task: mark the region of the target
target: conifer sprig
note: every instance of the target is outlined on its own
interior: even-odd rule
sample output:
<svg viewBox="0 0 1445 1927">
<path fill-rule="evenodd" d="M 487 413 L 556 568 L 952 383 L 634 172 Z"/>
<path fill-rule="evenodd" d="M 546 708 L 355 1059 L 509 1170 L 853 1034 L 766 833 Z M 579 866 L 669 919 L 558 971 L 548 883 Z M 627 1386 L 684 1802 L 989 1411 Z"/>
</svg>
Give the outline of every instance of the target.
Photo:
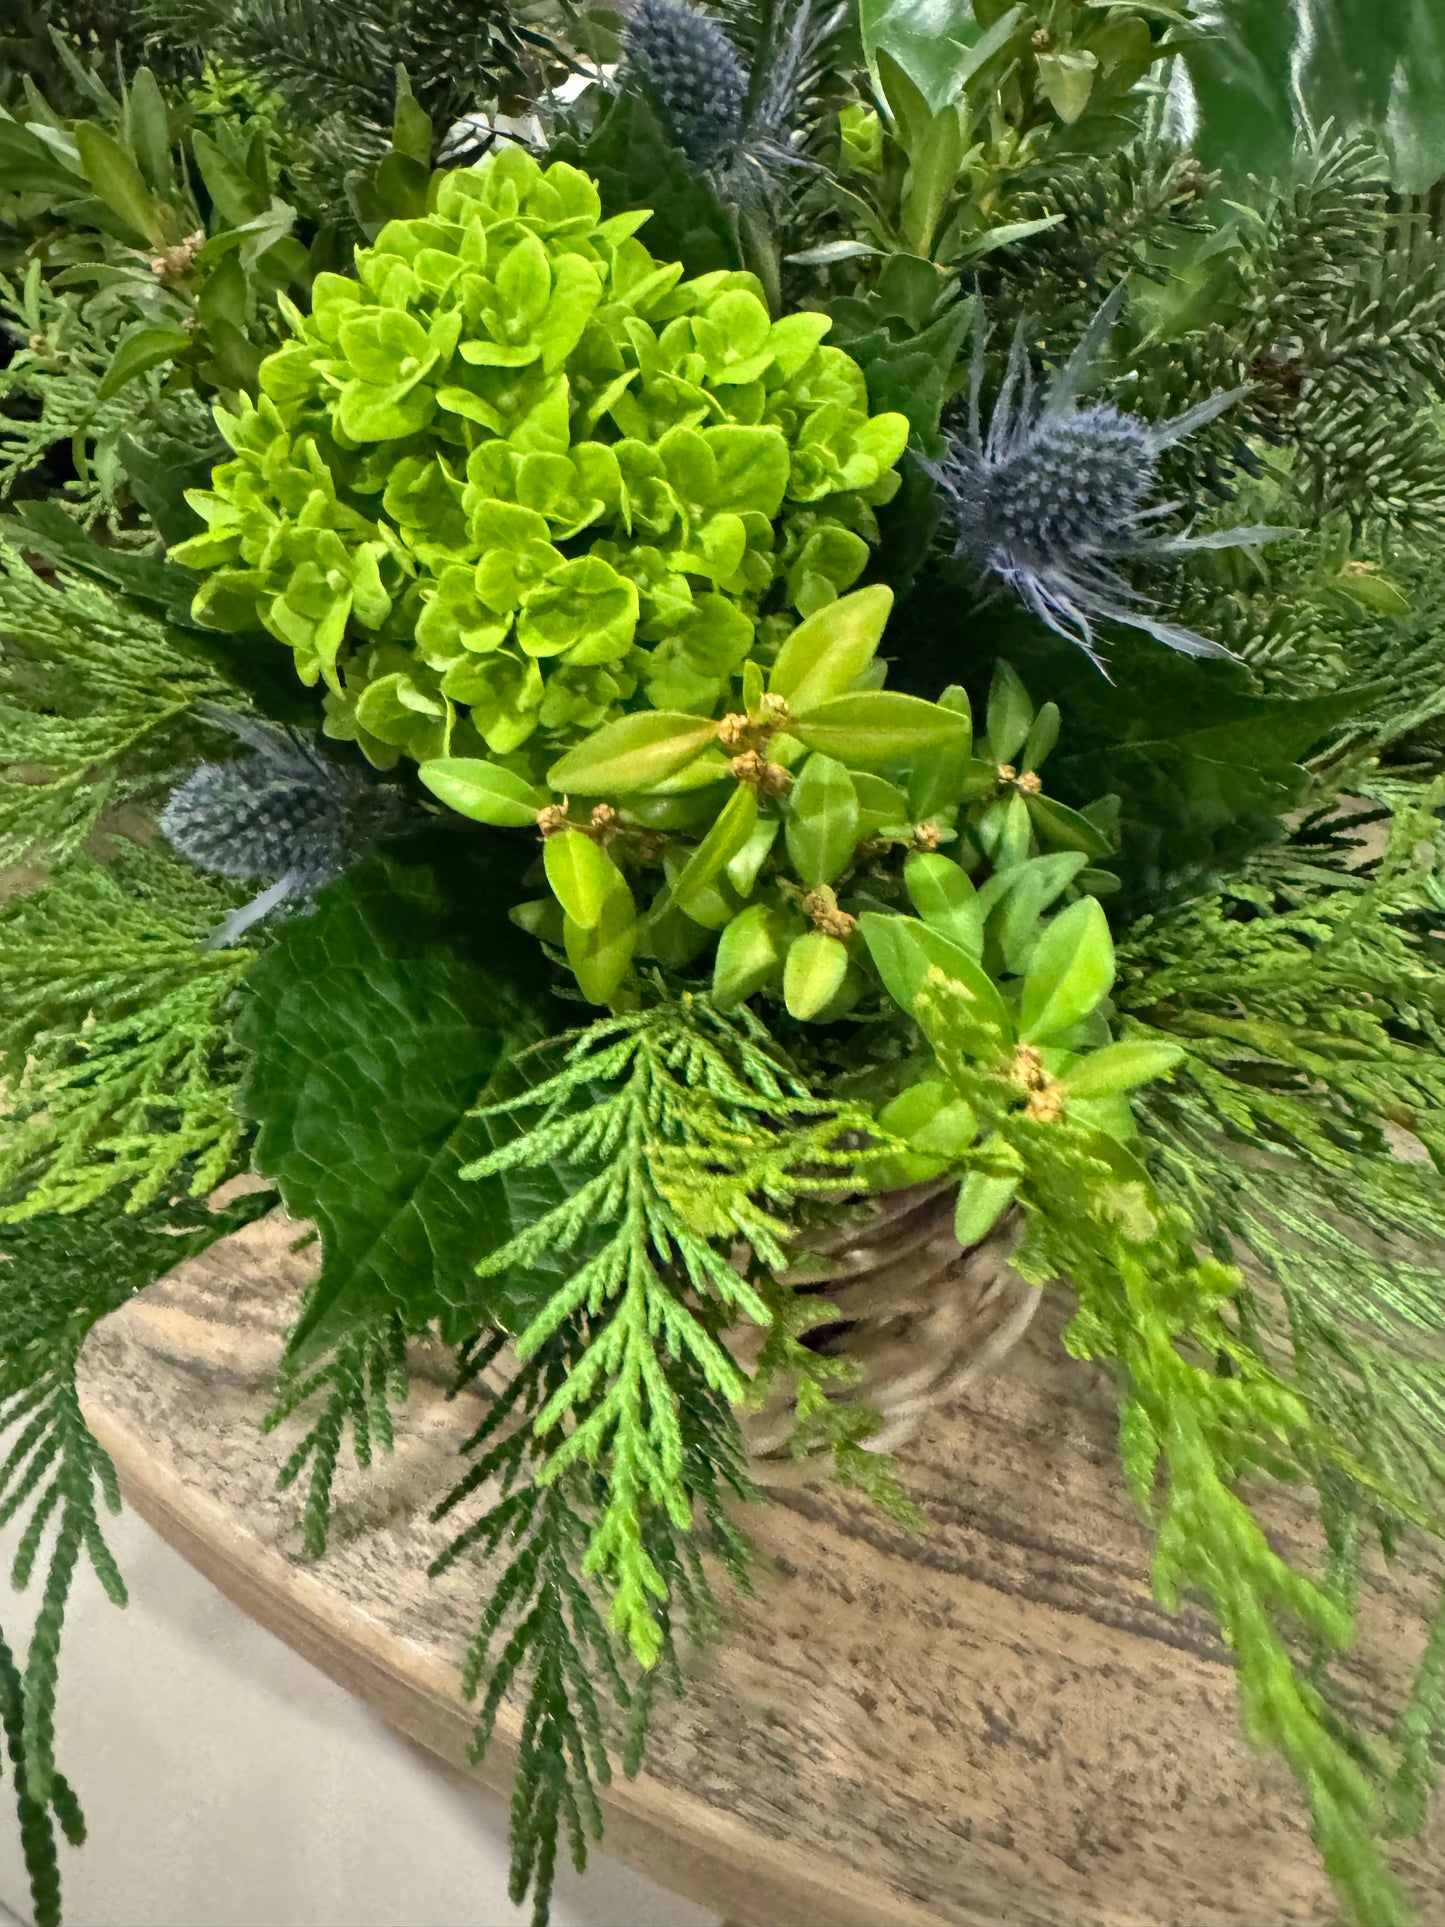
<svg viewBox="0 0 1445 1927">
<path fill-rule="evenodd" d="M 585 1565 L 612 1593 L 612 1624 L 647 1666 L 661 1650 L 656 1606 L 667 1586 L 644 1542 L 643 1515 L 654 1507 L 684 1532 L 692 1519 L 673 1370 L 691 1371 L 729 1405 L 741 1402 L 747 1383 L 719 1334 L 739 1317 L 768 1325 L 767 1305 L 717 1245 L 745 1239 L 765 1266 L 783 1267 L 786 1230 L 776 1206 L 859 1183 L 868 1154 L 839 1143 L 850 1130 L 866 1142 L 867 1114 L 817 1100 L 768 1045 L 755 1019 L 723 1016 L 702 998 L 689 997 L 598 1023 L 572 1041 L 561 1071 L 526 1093 L 481 1113 L 496 1120 L 536 1107 L 540 1120 L 462 1173 L 478 1178 L 548 1163 L 587 1169 L 574 1193 L 481 1261 L 483 1277 L 554 1254 L 577 1255 L 577 1267 L 517 1342 L 523 1360 L 569 1324 L 586 1334 L 573 1363 L 536 1415 L 533 1430 L 552 1442 L 541 1477 L 545 1482 L 584 1465 L 605 1465 L 609 1496 L 591 1532 Z"/>
</svg>

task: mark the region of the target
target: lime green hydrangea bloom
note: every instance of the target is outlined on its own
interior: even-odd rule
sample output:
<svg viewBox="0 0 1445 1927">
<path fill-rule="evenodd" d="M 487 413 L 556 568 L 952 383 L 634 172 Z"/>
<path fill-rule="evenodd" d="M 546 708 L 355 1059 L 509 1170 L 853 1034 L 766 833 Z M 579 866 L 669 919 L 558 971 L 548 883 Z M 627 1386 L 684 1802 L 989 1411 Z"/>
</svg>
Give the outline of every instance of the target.
<svg viewBox="0 0 1445 1927">
<path fill-rule="evenodd" d="M 869 418 L 863 375 L 848 355 L 822 345 L 828 318 L 803 312 L 772 323 L 753 276 L 723 271 L 684 281 L 680 265 L 659 265 L 635 236 L 643 211 L 601 220 L 597 188 L 583 172 L 508 148 L 474 169 L 436 176 L 427 217 L 389 223 L 357 260 L 357 280 L 320 274 L 309 317 L 288 310 L 295 337 L 262 364 L 259 402 L 218 418 L 234 454 L 191 499 L 209 527 L 175 553 L 207 576 L 195 603 L 197 618 L 219 629 L 263 628 L 293 650 L 301 678 L 326 683 L 328 731 L 357 740 L 374 763 L 485 752 L 540 772 L 566 745 L 630 708 L 712 710 L 746 658 L 851 585 L 865 564 L 875 506 L 893 494 L 908 424 L 896 413 Z"/>
</svg>

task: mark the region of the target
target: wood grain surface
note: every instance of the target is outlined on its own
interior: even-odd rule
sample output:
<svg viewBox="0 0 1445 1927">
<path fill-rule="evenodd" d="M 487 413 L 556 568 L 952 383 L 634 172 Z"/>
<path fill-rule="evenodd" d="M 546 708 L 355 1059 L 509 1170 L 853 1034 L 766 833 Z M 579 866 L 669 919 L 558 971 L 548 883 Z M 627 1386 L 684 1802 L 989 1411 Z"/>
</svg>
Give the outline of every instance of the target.
<svg viewBox="0 0 1445 1927">
<path fill-rule="evenodd" d="M 759 1562 L 754 1596 L 734 1600 L 726 1639 L 693 1662 L 690 1697 L 661 1709 L 645 1774 L 607 1795 L 609 1848 L 742 1927 L 1174 1927 L 1282 1927 L 1337 1919 L 1287 1772 L 1251 1751 L 1239 1733 L 1231 1663 L 1201 1616 L 1165 1614 L 1148 1590 L 1148 1543 L 1117 1474 L 1114 1398 L 1099 1376 L 1063 1355 L 1060 1308 L 1049 1302 L 994 1381 L 938 1416 L 902 1456 L 902 1474 L 933 1528 L 916 1538 L 838 1490 L 819 1469 L 786 1467 L 770 1480 L 775 1504 L 753 1515 Z M 294 1496 L 277 1494 L 274 1477 L 299 1428 L 259 1435 L 272 1374 L 309 1260 L 291 1249 L 296 1229 L 273 1215 L 183 1267 L 96 1331 L 84 1363 L 85 1406 L 137 1509 L 235 1601 L 426 1748 L 460 1764 L 470 1720 L 457 1698 L 458 1664 L 489 1580 L 477 1566 L 429 1582 L 424 1569 L 448 1536 L 425 1515 L 458 1472 L 457 1445 L 476 1420 L 476 1402 L 444 1399 L 442 1360 L 422 1354 L 393 1457 L 368 1474 L 344 1472 L 332 1549 L 319 1565 L 301 1557 Z M 1372 1576 L 1350 1690 L 1362 1708 L 1396 1703 L 1422 1642 L 1404 1597 L 1420 1579 Z M 1437 1816 L 1428 1839 L 1400 1859 L 1426 1925 L 1445 1920 L 1445 1840 Z M 484 1778 L 506 1787 L 518 1722 L 506 1710 Z M 1303 1523 L 1284 1496 L 1267 1514 L 1277 1544 L 1297 1546 Z"/>
</svg>

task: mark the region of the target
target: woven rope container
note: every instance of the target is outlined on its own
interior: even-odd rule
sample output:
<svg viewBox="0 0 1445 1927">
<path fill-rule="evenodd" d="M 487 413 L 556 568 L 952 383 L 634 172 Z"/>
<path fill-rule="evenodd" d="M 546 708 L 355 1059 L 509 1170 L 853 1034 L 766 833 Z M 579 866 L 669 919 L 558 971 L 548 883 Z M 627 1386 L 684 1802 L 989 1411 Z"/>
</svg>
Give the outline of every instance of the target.
<svg viewBox="0 0 1445 1927">
<path fill-rule="evenodd" d="M 865 1404 L 882 1414 L 883 1427 L 867 1444 L 887 1452 L 908 1441 L 928 1412 L 972 1386 L 994 1369 L 1022 1336 L 1041 1297 L 1008 1262 L 1022 1234 L 1021 1218 L 1011 1210 L 989 1237 L 967 1250 L 959 1247 L 953 1230 L 956 1187 L 942 1180 L 881 1194 L 856 1207 L 843 1229 L 802 1241 L 806 1261 L 782 1280 L 801 1292 L 818 1294 L 831 1309 L 807 1341 L 818 1350 L 845 1357 L 858 1368 L 859 1378 L 836 1395 Z M 793 1423 L 791 1401 L 781 1395 L 742 1418 L 744 1435 L 755 1458 L 784 1452 Z M 732 1332 L 739 1360 L 750 1366 L 765 1334 L 752 1326 Z"/>
<path fill-rule="evenodd" d="M 891 1451 L 908 1441 L 928 1414 L 990 1374 L 1024 1334 L 1041 1297 L 1008 1262 L 1023 1232 L 1020 1213 L 1010 1209 L 991 1236 L 964 1250 L 954 1236 L 956 1184 L 940 1181 L 879 1194 L 847 1205 L 847 1222 L 835 1231 L 809 1233 L 795 1243 L 802 1262 L 780 1281 L 820 1300 L 819 1323 L 802 1337 L 814 1350 L 846 1358 L 859 1374 L 831 1396 L 866 1405 L 883 1416 L 882 1428 L 865 1442 L 870 1450 Z M 739 1418 L 748 1451 L 756 1459 L 790 1456 L 794 1401 L 780 1393 Z M 746 1320 L 729 1330 L 729 1350 L 750 1372 L 767 1333 Z M 508 1346 L 481 1375 L 483 1383 L 500 1392 L 516 1364 Z M 750 1257 L 745 1245 L 733 1253 L 740 1270 Z"/>
</svg>

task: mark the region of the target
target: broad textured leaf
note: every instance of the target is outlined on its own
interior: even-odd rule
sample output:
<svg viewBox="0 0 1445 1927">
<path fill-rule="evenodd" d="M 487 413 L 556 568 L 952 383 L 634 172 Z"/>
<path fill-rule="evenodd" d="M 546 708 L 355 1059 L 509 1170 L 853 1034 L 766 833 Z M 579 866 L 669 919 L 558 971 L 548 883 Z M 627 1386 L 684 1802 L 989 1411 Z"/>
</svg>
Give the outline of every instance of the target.
<svg viewBox="0 0 1445 1927">
<path fill-rule="evenodd" d="M 1445 13 L 1436 0 L 1233 0 L 1212 0 L 1201 12 L 1211 31 L 1191 42 L 1187 65 L 1200 121 L 1192 145 L 1206 165 L 1225 169 L 1230 185 L 1242 185 L 1246 176 L 1289 177 L 1296 133 L 1303 132 L 1301 110 L 1315 130 L 1331 122 L 1338 133 L 1369 129 L 1382 139 L 1397 188 L 1423 193 L 1445 174 L 1445 115 L 1441 107 L 1445 54 Z"/>
<path fill-rule="evenodd" d="M 468 1115 L 517 1050 L 568 1021 L 538 989 L 538 956 L 532 940 L 509 926 L 499 906 L 517 895 L 516 859 L 499 838 L 434 836 L 376 856 L 321 894 L 314 913 L 291 920 L 264 951 L 249 979 L 237 1032 L 251 1059 L 241 1107 L 258 1125 L 256 1167 L 277 1185 L 292 1216 L 319 1224 L 324 1267 L 292 1346 L 312 1354 L 370 1310 L 396 1311 L 416 1326 L 436 1317 L 455 1335 L 491 1317 L 525 1324 L 551 1283 L 512 1277 L 482 1284 L 473 1276 L 476 1261 L 515 1231 L 514 1199 L 500 1180 L 462 1183 L 458 1171 L 493 1147 L 489 1129 Z"/>
</svg>

